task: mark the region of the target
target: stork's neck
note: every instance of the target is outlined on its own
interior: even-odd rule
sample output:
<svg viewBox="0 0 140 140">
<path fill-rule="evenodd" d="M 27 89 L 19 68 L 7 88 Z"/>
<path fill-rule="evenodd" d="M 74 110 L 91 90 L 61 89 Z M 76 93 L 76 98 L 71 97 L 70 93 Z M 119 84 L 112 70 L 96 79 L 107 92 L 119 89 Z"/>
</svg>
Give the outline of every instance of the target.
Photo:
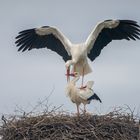
<svg viewBox="0 0 140 140">
<path fill-rule="evenodd" d="M 76 76 L 78 77 L 74 77 L 71 82 L 75 85 L 76 83 L 80 78 L 80 76 Z"/>
</svg>

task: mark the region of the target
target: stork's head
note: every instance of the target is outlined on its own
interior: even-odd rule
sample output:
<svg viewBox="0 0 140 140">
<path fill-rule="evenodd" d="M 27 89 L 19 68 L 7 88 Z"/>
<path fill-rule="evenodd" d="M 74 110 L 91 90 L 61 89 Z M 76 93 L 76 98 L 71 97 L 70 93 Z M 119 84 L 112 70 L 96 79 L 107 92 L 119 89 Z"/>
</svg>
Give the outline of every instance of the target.
<svg viewBox="0 0 140 140">
<path fill-rule="evenodd" d="M 74 72 L 73 75 L 73 77 L 79 77 L 80 76 L 79 72 Z"/>
<path fill-rule="evenodd" d="M 73 72 L 75 73 L 68 73 L 66 74 L 67 78 L 67 81 L 69 81 L 69 77 L 71 76 L 72 77 L 80 77 L 79 73 L 77 72 Z"/>
</svg>

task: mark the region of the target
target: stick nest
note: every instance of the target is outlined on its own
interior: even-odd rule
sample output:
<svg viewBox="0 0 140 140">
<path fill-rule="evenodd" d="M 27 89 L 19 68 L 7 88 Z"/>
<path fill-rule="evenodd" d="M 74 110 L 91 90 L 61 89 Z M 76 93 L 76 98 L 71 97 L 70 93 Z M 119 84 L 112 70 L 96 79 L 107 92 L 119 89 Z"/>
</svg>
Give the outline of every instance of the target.
<svg viewBox="0 0 140 140">
<path fill-rule="evenodd" d="M 71 115 L 67 113 L 62 112 L 58 112 L 56 113 L 55 110 L 48 112 L 43 112 L 42 114 L 38 115 L 33 115 L 24 113 L 22 116 L 12 116 L 7 119 L 5 116 L 2 116 L 2 124 L 0 130 L 0 135 L 2 136 L 2 140 L 138 140 L 139 134 L 139 123 L 134 118 L 132 114 L 127 113 L 123 113 L 119 111 L 114 111 L 109 113 L 105 115 L 93 115 L 89 114 L 85 115 L 86 116 L 82 115 L 78 118 L 76 115 Z"/>
</svg>

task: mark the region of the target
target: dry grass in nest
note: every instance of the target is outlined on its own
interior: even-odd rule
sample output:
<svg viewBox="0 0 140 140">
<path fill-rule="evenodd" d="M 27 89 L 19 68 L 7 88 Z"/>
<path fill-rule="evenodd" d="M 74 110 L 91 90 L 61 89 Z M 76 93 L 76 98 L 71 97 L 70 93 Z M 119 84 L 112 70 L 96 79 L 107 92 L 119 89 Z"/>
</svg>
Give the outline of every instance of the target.
<svg viewBox="0 0 140 140">
<path fill-rule="evenodd" d="M 65 112 L 61 112 L 57 111 L 58 109 L 59 108 L 54 108 L 50 111 L 46 111 L 41 114 L 37 115 L 34 115 L 29 113 L 27 114 L 25 113 L 21 116 L 12 116 L 8 118 L 4 116 L 2 116 L 2 121 L 3 123 L 0 129 L 0 134 L 3 138 L 3 140 L 138 140 L 139 138 L 139 124 L 137 120 L 134 116 L 132 111 L 128 113 L 121 111 L 124 109 L 120 108 L 109 113 L 104 115 L 82 115 L 78 118 L 77 116 L 73 115 L 71 115 Z"/>
</svg>

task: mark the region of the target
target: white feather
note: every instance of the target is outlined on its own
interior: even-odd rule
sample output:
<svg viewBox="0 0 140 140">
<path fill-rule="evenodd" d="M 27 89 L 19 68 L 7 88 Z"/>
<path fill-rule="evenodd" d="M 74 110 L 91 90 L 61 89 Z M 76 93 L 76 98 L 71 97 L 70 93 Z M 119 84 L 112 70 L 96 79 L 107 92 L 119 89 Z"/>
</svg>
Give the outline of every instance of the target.
<svg viewBox="0 0 140 140">
<path fill-rule="evenodd" d="M 70 40 L 58 29 L 55 27 L 49 27 L 45 28 L 41 27 L 40 28 L 36 28 L 35 30 L 37 34 L 42 36 L 45 35 L 52 34 L 62 42 L 65 48 L 69 55 L 71 55 L 70 51 L 71 49 L 72 44 Z"/>
<path fill-rule="evenodd" d="M 93 95 L 94 95 L 93 89 L 91 89 L 93 85 L 94 82 L 92 81 L 88 81 L 87 84 L 86 88 L 80 89 L 77 87 L 76 88 L 76 83 L 79 79 L 80 77 L 79 73 L 77 76 L 70 81 L 68 83 L 66 89 L 67 96 L 69 96 L 72 102 L 78 104 L 78 105 L 82 103 L 85 104 L 89 103 L 89 101 L 87 99 L 91 97 Z"/>
<path fill-rule="evenodd" d="M 104 27 L 105 28 L 114 28 L 118 26 L 119 24 L 119 20 L 111 20 L 109 21 L 99 22 L 91 32 L 88 37 L 85 43 L 85 50 L 87 50 L 88 54 L 92 48 L 93 47 L 96 40 L 98 36 Z"/>
</svg>

